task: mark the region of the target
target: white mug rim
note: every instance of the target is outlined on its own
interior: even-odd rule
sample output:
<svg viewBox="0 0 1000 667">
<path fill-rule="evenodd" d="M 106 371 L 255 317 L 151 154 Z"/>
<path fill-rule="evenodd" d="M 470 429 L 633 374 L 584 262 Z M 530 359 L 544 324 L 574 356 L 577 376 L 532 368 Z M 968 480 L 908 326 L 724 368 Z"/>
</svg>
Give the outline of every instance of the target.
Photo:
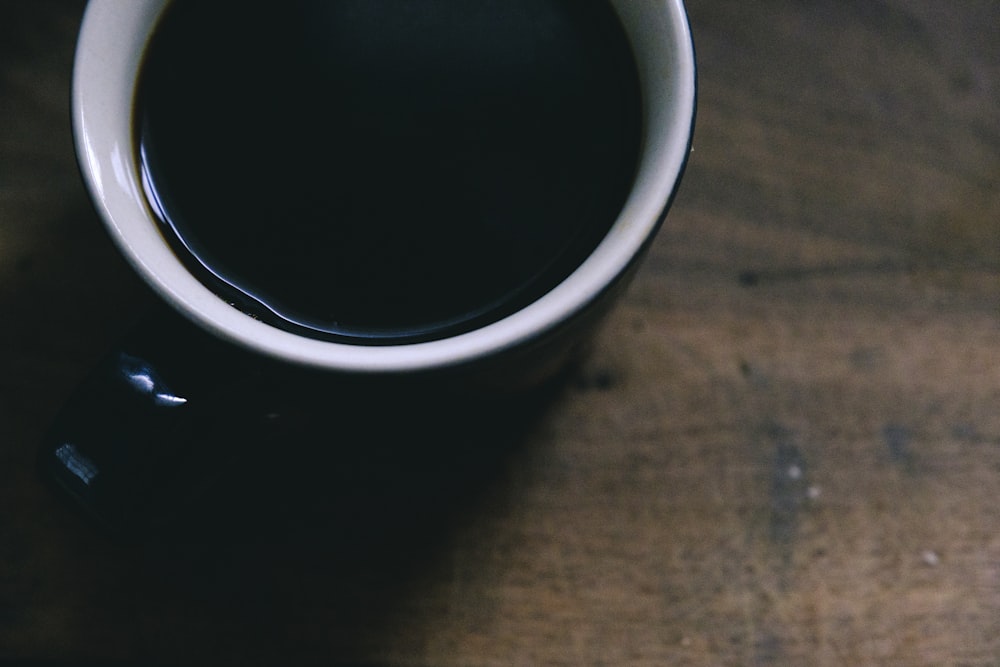
<svg viewBox="0 0 1000 667">
<path fill-rule="evenodd" d="M 473 362 L 527 342 L 573 318 L 613 285 L 648 245 L 670 206 L 689 154 L 694 124 L 696 86 L 693 42 L 682 0 L 612 0 L 632 43 L 638 65 L 643 98 L 645 135 L 639 169 L 627 202 L 608 234 L 579 267 L 548 293 L 517 312 L 472 331 L 425 342 L 379 345 L 360 345 L 309 338 L 268 325 L 236 309 L 191 275 L 170 248 L 145 202 L 132 155 L 132 93 L 148 33 L 168 0 L 90 0 L 81 27 L 73 73 L 72 110 L 74 137 L 84 181 L 111 236 L 137 272 L 167 301 L 198 325 L 231 342 L 284 361 L 331 370 L 351 372 L 408 372 L 434 369 Z"/>
</svg>

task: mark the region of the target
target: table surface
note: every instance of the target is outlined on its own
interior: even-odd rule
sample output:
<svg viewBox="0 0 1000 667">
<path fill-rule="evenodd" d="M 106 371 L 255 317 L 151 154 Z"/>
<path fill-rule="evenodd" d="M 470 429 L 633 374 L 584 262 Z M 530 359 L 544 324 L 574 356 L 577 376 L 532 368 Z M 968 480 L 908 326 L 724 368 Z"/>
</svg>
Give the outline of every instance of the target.
<svg viewBox="0 0 1000 667">
<path fill-rule="evenodd" d="M 1000 131 L 1000 5 L 993 0 L 763 0 L 689 0 L 700 68 L 700 107 L 693 156 L 675 205 L 647 260 L 583 364 L 518 435 L 473 472 L 438 461 L 433 484 L 413 484 L 401 499 L 377 477 L 368 495 L 420 509 L 400 515 L 354 505 L 353 530 L 342 534 L 307 513 L 329 540 L 292 539 L 272 525 L 252 540 L 180 544 L 164 538 L 122 544 L 94 529 L 41 482 L 33 464 L 39 441 L 76 384 L 150 298 L 116 253 L 91 208 L 76 171 L 68 119 L 68 86 L 73 44 L 83 6 L 79 0 L 0 2 L 0 608 L 0 659 L 39 664 L 145 664 L 586 665 L 1000 665 Z M 467 475 L 471 482 L 440 493 L 435 483 Z M 493 427 L 467 434 L 472 449 Z"/>
</svg>

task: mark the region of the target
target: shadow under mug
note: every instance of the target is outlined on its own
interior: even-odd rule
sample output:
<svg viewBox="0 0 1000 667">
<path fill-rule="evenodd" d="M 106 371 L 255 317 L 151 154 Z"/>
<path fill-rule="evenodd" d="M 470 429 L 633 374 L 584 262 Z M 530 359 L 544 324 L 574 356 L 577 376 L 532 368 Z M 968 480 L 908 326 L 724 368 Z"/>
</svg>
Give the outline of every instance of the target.
<svg viewBox="0 0 1000 667">
<path fill-rule="evenodd" d="M 146 44 L 169 0 L 91 0 L 85 13 L 77 46 L 72 93 L 73 128 L 83 179 L 112 238 L 137 272 L 180 318 L 156 317 L 132 334 L 84 384 L 56 422 L 43 448 L 42 462 L 47 474 L 105 523 L 126 530 L 149 521 L 148 508 L 172 504 L 178 469 L 206 468 L 233 454 L 233 446 L 207 446 L 204 440 L 233 441 L 234 436 L 219 424 L 246 424 L 241 442 L 262 430 L 279 409 L 293 413 L 338 411 L 336 396 L 358 409 L 396 397 L 396 407 L 421 396 L 423 406 L 451 404 L 481 397 L 481 404 L 502 404 L 497 398 L 526 391 L 562 369 L 623 289 L 664 218 L 681 179 L 692 141 L 696 90 L 694 49 L 682 0 L 610 0 L 629 41 L 638 71 L 642 124 L 638 164 L 626 202 L 610 230 L 580 265 L 548 292 L 517 311 L 472 330 L 425 342 L 367 345 L 307 337 L 271 325 L 241 311 L 200 282 L 173 251 L 146 201 L 134 149 L 133 103 Z M 190 489 L 203 483 L 192 478 L 185 482 Z M 431 416 L 421 427 L 433 428 Z"/>
</svg>

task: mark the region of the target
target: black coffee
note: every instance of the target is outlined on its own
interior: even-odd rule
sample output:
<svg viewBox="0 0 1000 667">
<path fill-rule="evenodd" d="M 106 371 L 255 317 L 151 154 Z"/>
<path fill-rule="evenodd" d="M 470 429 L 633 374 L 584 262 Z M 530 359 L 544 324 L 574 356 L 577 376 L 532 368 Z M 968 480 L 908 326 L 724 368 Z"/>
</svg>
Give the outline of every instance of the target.
<svg viewBox="0 0 1000 667">
<path fill-rule="evenodd" d="M 311 336 L 377 344 L 438 338 L 496 320 L 539 298 L 573 271 L 605 235 L 624 203 L 636 165 L 640 139 L 640 104 L 636 68 L 625 34 L 607 0 L 175 0 L 164 14 L 146 51 L 134 111 L 141 165 L 149 199 L 177 253 L 206 284 L 237 307 L 275 325 Z"/>
</svg>

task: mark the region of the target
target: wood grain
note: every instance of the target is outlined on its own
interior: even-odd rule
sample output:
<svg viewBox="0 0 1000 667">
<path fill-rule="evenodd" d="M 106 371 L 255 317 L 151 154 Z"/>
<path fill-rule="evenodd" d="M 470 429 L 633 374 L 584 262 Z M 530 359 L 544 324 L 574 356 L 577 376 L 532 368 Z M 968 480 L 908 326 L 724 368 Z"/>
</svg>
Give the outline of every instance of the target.
<svg viewBox="0 0 1000 667">
<path fill-rule="evenodd" d="M 34 449 L 62 401 L 149 296 L 120 260 L 98 224 L 76 175 L 67 116 L 68 78 L 80 1 L 0 3 L 0 508 L 0 662 L 131 664 L 607 665 L 996 665 L 1000 660 L 1000 244 L 1000 8 L 993 0 L 938 3 L 927 0 L 691 0 L 688 4 L 700 65 L 700 103 L 694 153 L 677 202 L 644 267 L 583 365 L 527 428 L 479 467 L 437 470 L 435 479 L 472 475 L 470 483 L 441 497 L 430 487 L 405 499 L 420 511 L 363 531 L 370 507 L 357 506 L 356 532 L 315 541 L 291 540 L 280 530 L 209 547 L 163 539 L 123 546 L 96 533 L 43 487 L 33 468 Z M 368 491 L 401 501 L 379 485 Z"/>
</svg>

